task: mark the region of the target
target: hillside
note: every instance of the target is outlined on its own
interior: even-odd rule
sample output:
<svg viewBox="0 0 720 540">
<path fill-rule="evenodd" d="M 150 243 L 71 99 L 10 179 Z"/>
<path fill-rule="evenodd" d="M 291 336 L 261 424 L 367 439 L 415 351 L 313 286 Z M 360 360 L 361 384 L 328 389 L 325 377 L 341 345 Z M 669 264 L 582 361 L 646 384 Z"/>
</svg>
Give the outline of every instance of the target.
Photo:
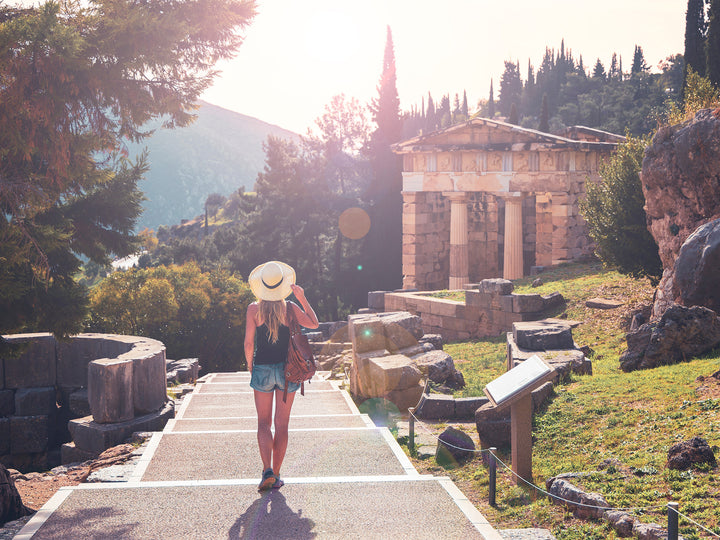
<svg viewBox="0 0 720 540">
<path fill-rule="evenodd" d="M 262 145 L 269 135 L 298 140 L 297 134 L 254 118 L 225 109 L 202 101 L 197 120 L 188 127 L 174 130 L 158 129 L 153 136 L 138 144 L 129 147 L 131 157 L 139 154 L 143 148 L 148 148 L 150 170 L 139 186 L 147 198 L 143 205 L 145 210 L 138 220 L 137 231 L 147 227 L 157 230 L 158 225 L 170 225 L 179 223 L 181 219 L 194 217 L 203 212 L 203 205 L 208 195 L 214 192 L 227 195 L 242 187 L 252 190 L 257 175 L 263 168 L 265 158 Z"/>
</svg>

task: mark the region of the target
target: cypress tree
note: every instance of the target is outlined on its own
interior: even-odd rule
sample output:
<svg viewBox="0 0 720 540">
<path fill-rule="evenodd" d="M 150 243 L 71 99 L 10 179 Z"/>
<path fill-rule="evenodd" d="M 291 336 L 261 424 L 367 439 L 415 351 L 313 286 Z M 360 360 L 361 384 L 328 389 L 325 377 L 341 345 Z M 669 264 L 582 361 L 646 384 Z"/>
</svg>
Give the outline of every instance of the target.
<svg viewBox="0 0 720 540">
<path fill-rule="evenodd" d="M 507 121 L 511 124 L 518 125 L 519 123 L 519 117 L 517 107 L 515 101 L 511 104 L 509 116 Z"/>
<path fill-rule="evenodd" d="M 393 42 L 391 30 L 388 25 L 382 72 L 378 88 L 378 98 L 374 99 L 370 107 L 377 126 L 371 137 L 370 146 L 370 158 L 373 175 L 367 196 L 373 203 L 370 212 L 372 226 L 365 248 L 366 252 L 367 282 L 371 290 L 381 289 L 388 290 L 399 288 L 402 284 L 402 158 L 393 153 L 390 145 L 399 141 L 402 133 L 402 126 L 396 82 L 396 71 Z"/>
<path fill-rule="evenodd" d="M 720 0 L 710 0 L 710 5 L 708 13 L 708 23 L 706 43 L 706 67 L 705 76 L 709 78 L 714 85 L 720 86 Z"/>
<path fill-rule="evenodd" d="M 491 77 L 489 94 L 488 107 L 488 116 L 489 118 L 493 118 L 495 114 L 495 107 L 493 87 L 493 81 Z"/>
<path fill-rule="evenodd" d="M 633 59 L 633 63 L 631 69 L 631 75 L 642 73 L 648 71 L 648 67 L 644 57 L 644 54 L 641 46 L 636 45 L 634 51 Z"/>
<path fill-rule="evenodd" d="M 433 99 L 430 93 L 428 93 L 428 100 L 427 111 L 425 120 L 426 122 L 425 127 L 426 131 L 433 131 L 436 127 L 437 123 L 436 118 L 436 112 Z"/>
<path fill-rule="evenodd" d="M 544 132 L 549 132 L 549 114 L 548 101 L 547 94 L 543 94 L 540 116 L 540 121 L 539 125 L 538 130 Z"/>
<path fill-rule="evenodd" d="M 464 90 L 463 95 L 463 100 L 461 110 L 461 112 L 467 120 L 468 116 L 469 118 L 469 113 L 468 106 L 466 90 Z"/>
<path fill-rule="evenodd" d="M 686 15 L 685 42 L 684 57 L 686 69 L 683 84 L 683 88 L 686 86 L 687 68 L 691 67 L 695 72 L 701 76 L 705 76 L 706 64 L 705 41 L 705 36 L 707 28 L 705 17 L 705 0 L 688 0 Z"/>
<path fill-rule="evenodd" d="M 605 79 L 605 70 L 603 65 L 600 59 L 598 58 L 594 67 L 592 77 L 595 78 Z"/>
</svg>

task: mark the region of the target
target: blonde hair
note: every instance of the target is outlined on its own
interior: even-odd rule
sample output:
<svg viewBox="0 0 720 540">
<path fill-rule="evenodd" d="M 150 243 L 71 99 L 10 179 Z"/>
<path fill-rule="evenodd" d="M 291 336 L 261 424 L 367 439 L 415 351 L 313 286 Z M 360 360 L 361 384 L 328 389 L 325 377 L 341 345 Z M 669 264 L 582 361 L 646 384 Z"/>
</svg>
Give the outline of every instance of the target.
<svg viewBox="0 0 720 540">
<path fill-rule="evenodd" d="M 279 327 L 285 322 L 286 306 L 285 300 L 271 301 L 261 299 L 258 304 L 259 306 L 259 323 L 267 325 L 271 343 L 277 343 L 279 336 Z"/>
</svg>

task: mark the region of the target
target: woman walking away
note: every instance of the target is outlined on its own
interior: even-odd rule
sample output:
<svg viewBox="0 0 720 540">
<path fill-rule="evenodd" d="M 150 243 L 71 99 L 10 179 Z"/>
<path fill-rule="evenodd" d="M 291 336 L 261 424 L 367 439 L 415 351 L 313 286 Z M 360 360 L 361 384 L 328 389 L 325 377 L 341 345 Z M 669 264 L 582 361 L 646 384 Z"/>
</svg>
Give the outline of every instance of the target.
<svg viewBox="0 0 720 540">
<path fill-rule="evenodd" d="M 284 368 L 287 358 L 290 333 L 287 320 L 288 310 L 292 310 L 298 323 L 307 328 L 317 328 L 319 323 L 316 315 L 305 297 L 303 289 L 295 283 L 295 272 L 289 265 L 277 261 L 271 261 L 254 268 L 247 281 L 258 301 L 249 305 L 247 310 L 244 348 L 251 379 L 258 419 L 257 437 L 263 470 L 259 491 L 281 487 L 284 483 L 280 477 L 280 471 L 287 447 L 289 418 L 295 394 L 300 385 L 296 383 L 288 383 L 287 401 L 283 401 L 285 386 Z M 285 300 L 292 292 L 302 307 Z M 271 429 L 274 397 L 275 403 L 274 425 L 275 429 L 274 437 Z"/>
</svg>

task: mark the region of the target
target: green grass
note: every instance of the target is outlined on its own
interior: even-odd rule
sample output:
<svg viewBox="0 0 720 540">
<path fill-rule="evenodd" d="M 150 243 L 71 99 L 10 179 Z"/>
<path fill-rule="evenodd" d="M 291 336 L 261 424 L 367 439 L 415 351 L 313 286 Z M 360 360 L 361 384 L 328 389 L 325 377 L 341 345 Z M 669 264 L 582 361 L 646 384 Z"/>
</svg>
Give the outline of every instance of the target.
<svg viewBox="0 0 720 540">
<path fill-rule="evenodd" d="M 541 275 L 544 285 L 531 288 L 532 277 L 515 282 L 515 292 L 547 294 L 558 290 L 566 299 L 566 306 L 554 315 L 583 322 L 572 333 L 577 344 L 590 346 L 593 350 L 593 376 L 574 376 L 567 382 L 556 387 L 556 395 L 533 419 L 533 467 L 535 484 L 544 488 L 545 480 L 560 473 L 573 472 L 590 473 L 574 481 L 587 490 L 601 493 L 612 507 L 661 507 L 638 512 L 640 521 L 668 523 L 663 507 L 670 501 L 679 502 L 682 513 L 720 534 L 720 482 L 717 469 L 698 469 L 684 472 L 672 471 L 665 467 L 669 446 L 697 435 L 708 441 L 720 460 L 720 388 L 712 395 L 699 394 L 697 376 L 707 376 L 720 369 L 720 350 L 685 363 L 629 373 L 619 371 L 619 357 L 625 349 L 625 336 L 632 311 L 652 300 L 652 289 L 646 281 L 633 279 L 602 268 L 599 264 L 574 264 L 559 267 Z M 487 507 L 487 473 L 479 457 L 454 471 L 442 471 L 461 483 L 463 491 L 473 493 L 471 499 L 500 528 L 539 526 L 552 529 L 558 539 L 615 538 L 615 533 L 603 522 L 581 522 L 542 496 L 531 493 L 522 494 L 511 484 L 508 472 L 498 472 L 498 508 Z M 446 344 L 445 348 L 465 377 L 467 387 L 457 395 L 481 395 L 484 385 L 505 371 L 505 336 L 500 336 L 476 341 Z M 625 304 L 617 310 L 591 310 L 584 305 L 586 300 L 597 296 L 620 300 Z M 681 518 L 681 533 L 687 538 L 710 537 Z M 510 463 L 509 449 L 502 449 L 502 458 Z"/>
</svg>

